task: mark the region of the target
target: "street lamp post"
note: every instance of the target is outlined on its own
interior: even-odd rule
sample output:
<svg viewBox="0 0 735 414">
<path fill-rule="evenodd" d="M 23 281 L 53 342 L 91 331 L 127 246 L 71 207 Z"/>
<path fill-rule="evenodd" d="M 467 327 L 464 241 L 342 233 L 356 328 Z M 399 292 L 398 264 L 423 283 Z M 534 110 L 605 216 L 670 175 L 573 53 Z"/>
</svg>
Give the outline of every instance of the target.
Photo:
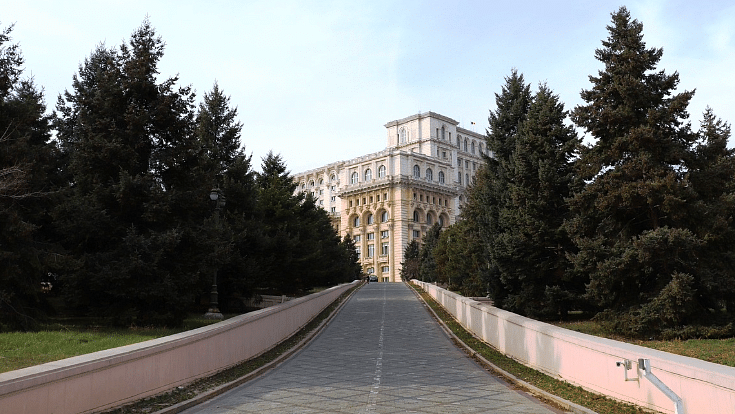
<svg viewBox="0 0 735 414">
<path fill-rule="evenodd" d="M 217 278 L 218 268 L 216 264 L 213 267 L 213 280 L 212 289 L 210 295 L 210 303 L 208 311 L 204 316 L 207 319 L 223 320 L 223 316 L 218 307 L 218 301 Z M 213 188 L 210 194 L 210 199 L 215 202 L 215 209 L 214 213 L 215 223 L 215 227 L 218 233 L 220 231 L 219 214 L 220 209 L 225 206 L 225 197 L 221 193 L 220 188 Z M 217 246 L 215 249 L 218 250 Z"/>
</svg>

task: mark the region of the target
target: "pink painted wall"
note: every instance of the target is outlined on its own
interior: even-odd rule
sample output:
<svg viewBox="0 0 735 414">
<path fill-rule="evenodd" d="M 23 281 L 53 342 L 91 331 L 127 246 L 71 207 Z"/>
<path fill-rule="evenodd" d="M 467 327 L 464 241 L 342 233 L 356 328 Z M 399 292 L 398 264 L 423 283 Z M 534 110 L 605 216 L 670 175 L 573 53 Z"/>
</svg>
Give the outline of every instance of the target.
<svg viewBox="0 0 735 414">
<path fill-rule="evenodd" d="M 94 412 L 153 395 L 211 374 L 263 353 L 296 332 L 354 284 L 345 284 L 276 306 L 232 318 L 216 324 L 166 337 L 44 364 L 0 374 L 0 413 L 26 414 L 41 413 L 65 414 Z"/>
<path fill-rule="evenodd" d="M 625 381 L 624 368 L 616 366 L 616 361 L 633 360 L 632 369 L 628 371 L 628 378 L 638 378 L 640 372 L 637 365 L 638 358 L 650 359 L 653 374 L 657 377 L 682 399 L 685 414 L 735 413 L 735 368 L 672 354 L 630 344 L 583 334 L 533 320 L 474 301 L 430 284 L 414 280 L 461 323 L 466 328 L 504 354 L 523 363 L 528 366 L 589 390 L 650 409 L 667 413 L 674 413 L 674 403 L 642 376 L 636 381 Z"/>
</svg>

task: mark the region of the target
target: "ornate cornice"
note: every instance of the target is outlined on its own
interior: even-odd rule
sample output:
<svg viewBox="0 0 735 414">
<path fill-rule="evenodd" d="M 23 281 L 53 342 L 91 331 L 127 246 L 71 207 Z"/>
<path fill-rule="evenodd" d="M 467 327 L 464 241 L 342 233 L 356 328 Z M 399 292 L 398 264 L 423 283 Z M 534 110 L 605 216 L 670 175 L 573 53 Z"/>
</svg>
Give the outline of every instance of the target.
<svg viewBox="0 0 735 414">
<path fill-rule="evenodd" d="M 413 120 L 427 118 L 434 118 L 455 125 L 455 126 L 459 124 L 459 122 L 453 119 L 443 115 L 429 111 L 430 112 L 419 113 L 402 119 L 391 121 L 384 125 L 386 127 L 396 126 Z"/>
<path fill-rule="evenodd" d="M 418 179 L 404 175 L 392 176 L 384 179 L 374 180 L 368 183 L 361 183 L 348 185 L 339 192 L 339 197 L 343 198 L 379 189 L 388 189 L 396 187 L 429 191 L 452 197 L 458 196 L 462 191 L 457 187 L 432 181 L 432 183 L 423 179 Z"/>
</svg>

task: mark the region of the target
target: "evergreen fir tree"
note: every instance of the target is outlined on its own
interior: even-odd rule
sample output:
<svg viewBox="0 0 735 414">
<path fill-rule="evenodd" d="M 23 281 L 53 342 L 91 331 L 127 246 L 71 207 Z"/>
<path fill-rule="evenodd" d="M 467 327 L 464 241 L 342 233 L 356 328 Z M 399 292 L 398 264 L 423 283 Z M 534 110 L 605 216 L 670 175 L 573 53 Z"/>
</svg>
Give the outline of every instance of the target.
<svg viewBox="0 0 735 414">
<path fill-rule="evenodd" d="M 449 284 L 450 288 L 457 289 L 465 296 L 484 296 L 487 292 L 487 283 L 483 278 L 484 274 L 483 268 L 486 263 L 481 242 L 475 228 L 472 227 L 472 220 L 462 219 L 441 232 L 434 254 L 436 261 L 438 278 L 440 282 Z"/>
<path fill-rule="evenodd" d="M 359 280 L 361 276 L 362 270 L 356 250 L 356 245 L 350 234 L 346 234 L 341 243 L 344 254 L 344 263 L 345 267 L 344 272 L 344 281 L 349 282 L 355 280 Z"/>
<path fill-rule="evenodd" d="M 687 203 L 688 225 L 704 243 L 704 249 L 698 254 L 697 269 L 699 277 L 698 297 L 702 298 L 704 305 L 711 309 L 725 309 L 728 320 L 735 314 L 735 224 L 733 220 L 735 213 L 735 150 L 727 147 L 731 134 L 730 125 L 715 116 L 711 108 L 706 108 L 698 134 L 699 140 L 694 148 L 692 160 L 688 164 L 688 180 L 697 197 Z"/>
<path fill-rule="evenodd" d="M 572 299 L 584 292 L 584 284 L 566 279 L 569 266 L 565 255 L 572 250 L 572 244 L 563 227 L 564 220 L 569 216 L 565 199 L 571 195 L 573 175 L 573 159 L 576 154 L 579 141 L 572 127 L 564 124 L 566 113 L 558 99 L 545 85 L 541 85 L 515 135 L 515 147 L 510 154 L 510 159 L 502 161 L 508 174 L 506 197 L 499 202 L 499 228 L 493 246 L 493 259 L 497 266 L 507 297 L 503 302 L 504 308 L 522 314 L 536 317 L 547 314 L 564 316 L 576 300 Z"/>
<path fill-rule="evenodd" d="M 707 312 L 705 301 L 694 293 L 701 289 L 697 266 L 697 257 L 703 246 L 702 240 L 686 225 L 687 201 L 694 197 L 686 175 L 686 161 L 695 138 L 687 122 L 687 107 L 693 92 L 673 93 L 679 82 L 678 73 L 670 74 L 655 69 L 662 56 L 662 49 L 647 48 L 643 41 L 642 24 L 632 18 L 624 7 L 613 13 L 608 38 L 595 55 L 606 67 L 596 76 L 590 76 L 592 88 L 581 93 L 586 104 L 574 108 L 572 120 L 595 139 L 594 144 L 583 149 L 578 165 L 579 176 L 589 183 L 569 201 L 574 216 L 567 225 L 580 252 L 570 255 L 578 275 L 589 276 L 587 292 L 588 298 L 606 312 L 599 317 L 609 319 L 619 329 L 635 334 L 654 332 L 692 322 Z"/>
<path fill-rule="evenodd" d="M 255 182 L 255 173 L 252 168 L 252 156 L 246 156 L 241 145 L 241 134 L 242 124 L 237 121 L 237 108 L 230 107 L 230 100 L 215 82 L 211 92 L 205 93 L 197 114 L 195 133 L 199 150 L 198 155 L 202 171 L 195 176 L 212 188 L 219 189 L 226 200 L 218 231 L 212 233 L 210 250 L 219 254 L 212 257 L 212 262 L 218 270 L 219 309 L 226 312 L 242 310 L 243 298 L 252 296 L 257 283 L 258 261 L 252 254 L 256 250 L 258 229 L 257 210 L 257 192 Z M 211 231 L 213 222 L 209 221 Z"/>
<path fill-rule="evenodd" d="M 216 82 L 211 91 L 204 94 L 203 101 L 200 105 L 196 121 L 197 122 L 196 133 L 207 159 L 214 164 L 211 167 L 215 175 L 214 186 L 219 185 L 225 171 L 234 163 L 235 159 L 244 155 L 240 145 L 242 124 L 236 120 L 237 114 L 237 108 L 230 108 L 230 97 L 226 96 Z"/>
<path fill-rule="evenodd" d="M 439 223 L 435 223 L 432 227 L 429 228 L 422 239 L 422 243 L 419 249 L 419 274 L 422 281 L 435 282 L 438 280 L 439 276 L 437 270 L 437 266 L 435 252 L 441 232 L 441 226 Z"/>
<path fill-rule="evenodd" d="M 486 137 L 486 145 L 490 155 L 485 157 L 485 164 L 476 172 L 475 183 L 468 191 L 468 202 L 463 208 L 463 217 L 472 217 L 473 223 L 477 224 L 478 233 L 486 250 L 485 254 L 490 260 L 487 267 L 487 279 L 495 305 L 503 307 L 509 293 L 501 280 L 498 264 L 494 257 L 499 242 L 496 236 L 502 232 L 500 220 L 500 209 L 507 201 L 509 184 L 513 179 L 510 169 L 511 157 L 516 145 L 515 140 L 518 129 L 526 117 L 533 98 L 530 91 L 530 86 L 526 84 L 523 76 L 514 69 L 503 87 L 501 93 L 495 95 L 497 109 L 489 115 L 489 127 Z"/>
<path fill-rule="evenodd" d="M 273 291 L 285 293 L 295 293 L 304 287 L 304 280 L 309 269 L 299 267 L 298 263 L 301 258 L 301 252 L 309 246 L 300 246 L 299 230 L 301 225 L 299 212 L 301 204 L 306 200 L 302 193 L 295 194 L 296 186 L 281 156 L 269 152 L 262 160 L 262 172 L 258 174 L 256 180 L 258 190 L 258 218 L 262 226 L 262 231 L 258 235 L 259 247 L 256 253 L 261 262 L 260 285 Z"/>
<path fill-rule="evenodd" d="M 419 259 L 419 253 L 420 247 L 418 242 L 414 239 L 409 242 L 403 252 L 403 259 L 401 271 L 401 280 L 408 281 L 415 279 L 420 279 L 419 268 L 420 264 Z"/>
<path fill-rule="evenodd" d="M 0 31 L 0 331 L 7 329 L 29 330 L 35 328 L 48 307 L 41 293 L 41 281 L 47 281 L 53 260 L 47 260 L 54 255 L 48 210 L 53 202 L 50 196 L 61 181 L 58 172 L 58 153 L 51 139 L 49 118 L 45 113 L 45 105 L 42 92 L 37 89 L 32 80 L 23 78 L 23 59 L 18 44 L 11 44 L 12 25 Z"/>
<path fill-rule="evenodd" d="M 72 90 L 59 99 L 55 123 L 61 145 L 68 163 L 66 168 L 71 184 L 64 200 L 55 211 L 57 228 L 63 237 L 65 248 L 74 259 L 65 268 L 66 296 L 71 305 L 83 312 L 111 318 L 120 324 L 179 324 L 197 295 L 196 287 L 200 277 L 206 270 L 206 240 L 201 239 L 200 228 L 208 208 L 209 183 L 202 184 L 191 171 L 197 171 L 196 140 L 193 134 L 193 95 L 189 88 L 176 88 L 176 77 L 157 82 L 158 64 L 163 55 L 164 43 L 155 33 L 149 22 L 145 22 L 118 51 L 99 46 L 74 75 Z"/>
</svg>

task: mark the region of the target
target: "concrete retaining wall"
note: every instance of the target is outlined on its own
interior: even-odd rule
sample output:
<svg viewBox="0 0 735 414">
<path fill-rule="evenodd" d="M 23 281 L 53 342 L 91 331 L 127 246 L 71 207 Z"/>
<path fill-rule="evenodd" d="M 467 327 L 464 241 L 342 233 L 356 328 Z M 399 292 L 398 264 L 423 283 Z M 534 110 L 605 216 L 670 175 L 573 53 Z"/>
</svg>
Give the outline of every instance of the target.
<svg viewBox="0 0 735 414">
<path fill-rule="evenodd" d="M 579 333 L 530 319 L 483 304 L 442 289 L 434 285 L 414 280 L 466 328 L 506 355 L 528 366 L 589 390 L 650 409 L 667 413 L 674 413 L 674 403 L 642 376 L 638 380 L 626 381 L 624 368 L 616 366 L 616 361 L 632 360 L 632 369 L 628 371 L 628 378 L 638 378 L 640 373 L 637 362 L 639 358 L 649 359 L 652 367 L 651 372 L 683 400 L 684 414 L 735 413 L 735 368 L 729 367 L 620 342 Z"/>
<path fill-rule="evenodd" d="M 238 316 L 213 325 L 154 340 L 75 357 L 0 374 L 0 413 L 28 414 L 37 413 L 71 414 L 92 412 L 116 406 L 155 394 L 209 375 L 263 353 L 299 330 L 354 284 L 345 284 L 312 295 L 289 301 L 281 305 Z"/>
</svg>

